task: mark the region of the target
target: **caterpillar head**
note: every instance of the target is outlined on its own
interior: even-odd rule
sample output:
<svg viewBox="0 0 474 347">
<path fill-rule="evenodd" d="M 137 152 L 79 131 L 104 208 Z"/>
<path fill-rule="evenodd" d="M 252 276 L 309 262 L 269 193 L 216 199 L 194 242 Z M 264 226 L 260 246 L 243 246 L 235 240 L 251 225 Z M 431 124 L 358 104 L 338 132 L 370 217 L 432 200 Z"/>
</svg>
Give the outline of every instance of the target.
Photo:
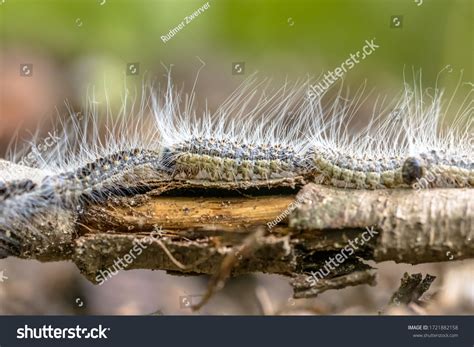
<svg viewBox="0 0 474 347">
<path fill-rule="evenodd" d="M 418 181 L 423 177 L 425 170 L 424 164 L 421 158 L 414 157 L 410 157 L 405 160 L 402 169 L 402 177 L 405 184 L 411 185 Z"/>
</svg>

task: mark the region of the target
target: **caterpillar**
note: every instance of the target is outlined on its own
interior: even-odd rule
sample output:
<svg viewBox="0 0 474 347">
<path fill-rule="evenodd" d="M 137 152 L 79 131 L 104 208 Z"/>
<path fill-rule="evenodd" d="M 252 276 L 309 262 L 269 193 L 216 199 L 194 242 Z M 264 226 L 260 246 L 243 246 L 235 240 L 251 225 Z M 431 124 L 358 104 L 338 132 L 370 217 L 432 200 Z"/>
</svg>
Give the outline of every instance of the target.
<svg viewBox="0 0 474 347">
<path fill-rule="evenodd" d="M 360 189 L 413 188 L 415 183 L 425 180 L 429 183 L 426 187 L 471 187 L 474 183 L 472 93 L 471 88 L 455 116 L 454 127 L 443 131 L 441 126 L 450 109 L 443 106 L 443 92 L 435 87 L 434 95 L 421 91 L 421 87 L 406 86 L 400 97 L 387 105 L 375 104 L 368 125 L 354 135 L 348 130 L 349 124 L 365 102 L 363 86 L 350 98 L 343 97 L 341 90 L 336 96 L 307 97 L 310 81 L 289 86 L 286 82 L 280 89 L 267 93 L 268 86 L 252 77 L 246 81 L 212 114 L 207 108 L 200 114 L 194 106 L 194 93 L 183 95 L 174 89 L 169 75 L 164 91 L 144 89 L 139 103 L 133 102 L 130 109 L 125 103 L 116 118 L 107 118 L 106 140 L 100 140 L 98 109 L 91 108 L 82 123 L 73 120 L 72 127 L 64 127 L 59 141 L 46 154 L 34 149 L 41 140 L 36 140 L 29 148 L 44 175 L 41 181 L 0 179 L 0 257 L 6 256 L 10 238 L 2 229 L 8 230 L 18 220 L 27 222 L 31 216 L 53 208 L 72 210 L 82 206 L 85 200 L 107 198 L 116 194 L 125 174 L 138 175 L 137 169 L 147 167 L 157 174 L 165 174 L 172 180 L 194 180 L 200 182 L 244 182 L 251 187 L 253 183 L 278 178 L 292 179 L 300 176 L 307 182 L 313 181 L 341 188 Z M 22 151 L 12 151 L 9 160 L 19 162 Z M 257 90 L 262 87 L 260 95 Z"/>
</svg>

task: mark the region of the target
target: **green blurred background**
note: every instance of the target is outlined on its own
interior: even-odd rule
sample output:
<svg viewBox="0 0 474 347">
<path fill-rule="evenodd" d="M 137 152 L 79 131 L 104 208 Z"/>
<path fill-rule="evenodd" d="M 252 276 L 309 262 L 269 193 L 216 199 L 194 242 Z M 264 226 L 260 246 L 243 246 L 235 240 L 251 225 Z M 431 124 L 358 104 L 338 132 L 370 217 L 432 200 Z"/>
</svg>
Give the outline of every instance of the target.
<svg viewBox="0 0 474 347">
<path fill-rule="evenodd" d="M 399 79 L 404 65 L 421 67 L 432 80 L 440 69 L 448 64 L 458 69 L 464 68 L 467 75 L 473 76 L 473 0 L 424 0 L 419 7 L 415 1 L 388 0 L 266 1 L 209 1 L 210 7 L 167 43 L 161 42 L 160 37 L 181 22 L 183 18 L 201 7 L 207 1 L 105 0 L 4 0 L 0 8 L 2 49 L 18 45 L 30 50 L 39 50 L 64 64 L 72 62 L 84 56 L 100 56 L 119 61 L 139 61 L 145 69 L 154 70 L 160 62 L 182 64 L 191 64 L 196 55 L 215 64 L 222 74 L 230 73 L 229 65 L 233 61 L 245 61 L 249 70 L 258 70 L 268 74 L 317 73 L 321 70 L 332 68 L 347 57 L 349 53 L 359 49 L 366 39 L 376 38 L 381 47 L 371 59 L 354 70 L 354 77 L 384 76 Z M 390 18 L 394 15 L 403 15 L 402 28 L 390 28 Z"/>
<path fill-rule="evenodd" d="M 460 71 L 464 70 L 464 80 L 473 81 L 473 0 L 329 0 L 325 1 L 279 0 L 209 1 L 210 6 L 166 43 L 159 39 L 207 1 L 109 0 L 0 0 L 0 26 L 2 58 L 9 54 L 14 56 L 8 67 L 18 74 L 20 63 L 31 63 L 35 66 L 32 78 L 52 77 L 59 87 L 51 92 L 55 105 L 63 98 L 73 100 L 84 93 L 85 87 L 106 85 L 109 95 L 122 92 L 124 80 L 129 85 L 142 82 L 144 77 L 162 76 L 164 70 L 161 63 L 167 66 L 173 65 L 176 79 L 191 84 L 200 64 L 197 56 L 207 63 L 201 79 L 203 97 L 216 100 L 228 94 L 243 77 L 257 70 L 262 77 L 271 77 L 277 81 L 286 77 L 293 79 L 308 75 L 316 76 L 338 66 L 352 54 L 363 47 L 364 41 L 373 39 L 381 47 L 350 71 L 343 79 L 349 85 L 358 85 L 366 79 L 370 86 L 389 94 L 402 86 L 404 69 L 410 80 L 413 69 L 423 71 L 423 81 L 426 86 L 433 86 L 439 72 L 449 66 L 440 79 L 442 85 L 453 87 L 458 80 Z M 139 62 L 140 76 L 125 75 L 127 63 Z M 232 75 L 232 62 L 245 62 L 245 75 Z M 393 16 L 403 16 L 399 24 L 391 22 Z M 46 70 L 55 76 L 44 76 Z"/>
<path fill-rule="evenodd" d="M 260 78 L 272 78 L 276 87 L 286 78 L 294 80 L 331 71 L 364 46 L 365 41 L 374 39 L 379 48 L 344 76 L 344 84 L 354 90 L 367 80 L 367 87 L 383 95 L 395 96 L 403 86 L 404 72 L 408 81 L 413 79 L 412 70 L 422 70 L 424 87 L 434 87 L 440 71 L 439 86 L 454 90 L 459 81 L 473 82 L 473 48 L 474 28 L 472 0 L 399 0 L 322 1 L 282 0 L 209 1 L 210 6 L 166 43 L 159 39 L 207 2 L 179 0 L 0 0 L 0 151 L 6 148 L 17 128 L 34 129 L 45 119 L 68 114 L 64 104 L 66 99 L 75 110 L 81 109 L 84 97 L 95 86 L 97 100 L 103 98 L 106 90 L 112 104 L 119 106 L 125 85 L 139 87 L 144 80 L 164 80 L 167 67 L 173 66 L 173 80 L 190 90 L 201 64 L 199 58 L 207 64 L 200 74 L 196 90 L 201 103 L 208 98 L 210 107 L 215 107 L 247 76 L 258 70 Z M 166 314 L 190 314 L 179 305 L 181 295 L 203 294 L 207 286 L 207 278 L 186 278 L 169 276 L 160 271 L 135 270 L 121 272 L 102 287 L 94 286 L 85 280 L 72 263 L 53 263 L 43 264 L 16 259 L 6 259 L 0 265 L 11 279 L 0 287 L 0 313 L 43 314 L 147 314 L 161 309 Z M 446 279 L 442 288 L 447 296 L 444 306 L 437 300 L 435 314 L 474 312 L 472 301 L 466 300 L 472 280 L 472 263 L 463 263 L 402 266 L 387 262 L 378 265 L 380 278 L 378 287 L 360 286 L 326 293 L 306 303 L 313 314 L 376 314 L 388 301 L 404 271 L 427 272 Z M 275 276 L 243 276 L 230 281 L 205 310 L 212 314 L 263 314 L 258 303 L 266 290 L 275 310 L 289 305 L 291 292 L 288 282 Z M 237 76 L 232 68 L 234 62 L 245 62 L 245 73 Z M 139 75 L 127 75 L 128 63 L 139 63 Z M 32 73 L 27 76 L 20 75 L 21 64 L 32 64 Z M 78 298 L 84 299 L 85 306 L 77 307 Z M 462 88 L 472 90 L 472 85 L 461 84 Z M 452 298 L 459 299 L 458 306 Z"/>
</svg>

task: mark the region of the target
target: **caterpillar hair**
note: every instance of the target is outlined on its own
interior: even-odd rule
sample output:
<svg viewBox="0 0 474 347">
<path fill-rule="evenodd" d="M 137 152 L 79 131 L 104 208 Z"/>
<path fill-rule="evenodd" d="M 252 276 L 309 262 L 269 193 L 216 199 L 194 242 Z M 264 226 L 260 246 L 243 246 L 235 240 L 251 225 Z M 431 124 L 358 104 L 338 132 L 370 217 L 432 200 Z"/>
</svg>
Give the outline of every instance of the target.
<svg viewBox="0 0 474 347">
<path fill-rule="evenodd" d="M 135 194 L 143 184 L 144 170 L 158 179 L 177 180 L 192 180 L 204 186 L 210 182 L 232 182 L 250 187 L 275 179 L 303 178 L 302 182 L 312 181 L 341 188 L 358 189 L 383 189 L 390 188 L 411 189 L 421 186 L 428 188 L 471 187 L 474 183 L 472 93 L 471 87 L 456 112 L 452 112 L 453 98 L 445 98 L 439 88 L 423 90 L 417 78 L 411 88 L 407 83 L 399 97 L 390 102 L 376 100 L 368 123 L 358 132 L 349 131 L 354 119 L 366 106 L 368 97 L 364 85 L 351 96 L 343 95 L 341 86 L 336 95 L 308 95 L 311 80 L 291 84 L 287 82 L 277 90 L 270 90 L 269 82 L 260 82 L 252 75 L 214 111 L 205 108 L 199 111 L 195 101 L 194 87 L 190 94 L 184 94 L 174 87 L 169 73 L 165 88 L 142 87 L 139 99 L 125 95 L 120 111 L 113 116 L 109 107 L 105 117 L 100 117 L 95 99 L 90 100 L 80 120 L 75 114 L 57 129 L 58 141 L 44 152 L 37 149 L 42 140 L 37 137 L 24 150 L 11 149 L 9 160 L 18 163 L 27 152 L 33 155 L 35 165 L 42 174 L 41 180 L 13 180 L 0 176 L 0 257 L 9 255 L 16 245 L 14 235 L 21 240 L 21 223 L 31 223 L 31 216 L 40 216 L 54 210 L 79 211 L 87 203 L 126 193 Z M 101 118 L 105 118 L 105 136 L 100 125 Z M 455 93 L 465 86 L 459 81 Z M 450 121 L 451 127 L 444 127 Z"/>
</svg>

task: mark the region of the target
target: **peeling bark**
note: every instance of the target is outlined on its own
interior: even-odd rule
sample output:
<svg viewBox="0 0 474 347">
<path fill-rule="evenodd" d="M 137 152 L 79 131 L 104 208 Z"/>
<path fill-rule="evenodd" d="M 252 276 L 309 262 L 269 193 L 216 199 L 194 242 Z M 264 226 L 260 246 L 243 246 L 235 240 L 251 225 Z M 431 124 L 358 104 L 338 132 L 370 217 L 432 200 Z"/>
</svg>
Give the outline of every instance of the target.
<svg viewBox="0 0 474 347">
<path fill-rule="evenodd" d="M 388 190 L 347 190 L 307 183 L 298 193 L 296 189 L 304 184 L 301 178 L 276 180 L 254 185 L 232 182 L 173 181 L 166 177 L 157 178 L 155 173 L 138 185 L 148 188 L 137 195 L 115 197 L 106 202 L 86 206 L 79 214 L 57 211 L 46 211 L 40 220 L 31 220 L 44 237 L 23 237 L 18 256 L 46 261 L 72 260 L 90 281 L 97 283 L 115 269 L 145 269 L 166 270 L 173 274 L 190 275 L 219 273 L 224 259 L 235 252 L 256 229 L 265 229 L 264 235 L 259 237 L 258 246 L 249 256 L 237 260 L 229 270 L 229 275 L 257 272 L 280 274 L 291 278 L 296 297 L 314 296 L 326 290 L 364 283 L 374 285 L 376 272 L 364 260 L 384 261 L 389 260 L 413 264 L 474 258 L 473 242 L 474 197 L 472 189 Z M 308 278 L 312 272 L 322 268 L 329 259 L 337 257 L 351 240 L 361 239 L 371 226 L 377 234 L 358 246 L 349 257 L 315 285 L 310 285 Z M 266 225 L 280 216 L 289 216 L 272 229 Z M 133 258 L 130 263 L 123 260 L 127 255 Z M 119 259 L 125 266 L 117 266 Z"/>
<path fill-rule="evenodd" d="M 365 228 L 372 226 L 379 230 L 380 235 L 377 239 L 371 258 L 378 262 L 388 260 L 412 264 L 465 259 L 474 257 L 474 249 L 472 241 L 474 234 L 474 190 L 467 189 L 396 190 L 343 190 L 309 184 L 298 194 L 307 197 L 299 209 L 295 210 L 290 219 L 290 227 L 300 230 L 327 230 L 334 229 L 345 230 Z"/>
</svg>

